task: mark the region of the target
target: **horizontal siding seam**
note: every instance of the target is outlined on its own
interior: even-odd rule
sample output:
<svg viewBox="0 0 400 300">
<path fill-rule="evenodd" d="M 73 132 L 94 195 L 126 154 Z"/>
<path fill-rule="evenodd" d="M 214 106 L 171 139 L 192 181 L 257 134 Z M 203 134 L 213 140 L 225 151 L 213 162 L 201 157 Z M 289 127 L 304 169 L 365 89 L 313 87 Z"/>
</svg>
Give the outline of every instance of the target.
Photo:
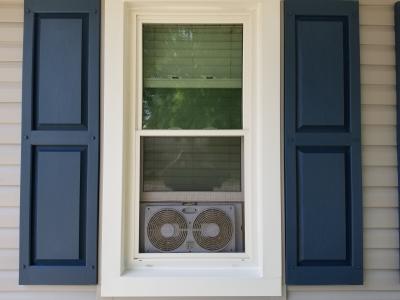
<svg viewBox="0 0 400 300">
<path fill-rule="evenodd" d="M 389 83 L 363 83 L 362 82 L 361 87 L 374 87 L 378 88 L 387 87 L 395 88 L 396 86 L 395 84 Z"/>
</svg>

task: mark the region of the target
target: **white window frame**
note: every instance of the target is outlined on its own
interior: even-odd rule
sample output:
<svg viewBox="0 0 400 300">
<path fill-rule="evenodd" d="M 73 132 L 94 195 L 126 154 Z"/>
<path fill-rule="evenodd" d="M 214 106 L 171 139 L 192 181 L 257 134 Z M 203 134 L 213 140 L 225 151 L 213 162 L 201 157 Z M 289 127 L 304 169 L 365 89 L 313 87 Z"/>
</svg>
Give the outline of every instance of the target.
<svg viewBox="0 0 400 300">
<path fill-rule="evenodd" d="M 102 134 L 101 215 L 101 295 L 110 297 L 141 296 L 280 296 L 282 291 L 281 174 L 280 36 L 280 0 L 212 0 L 208 1 L 188 0 L 163 1 L 143 0 L 105 0 L 104 21 L 103 129 Z M 139 254 L 136 241 L 139 232 L 138 211 L 139 200 L 140 152 L 137 140 L 141 136 L 221 136 L 221 131 L 195 130 L 164 131 L 154 130 L 141 130 L 141 76 L 142 72 L 141 55 L 137 55 L 141 23 L 242 23 L 244 27 L 243 110 L 243 130 L 224 130 L 224 136 L 244 136 L 244 184 L 245 188 L 246 240 L 245 253 L 217 253 Z"/>
<path fill-rule="evenodd" d="M 232 263 L 252 265 L 255 255 L 250 253 L 254 243 L 252 237 L 252 227 L 256 226 L 252 217 L 252 200 L 251 189 L 247 188 L 251 183 L 251 134 L 250 130 L 251 126 L 249 112 L 251 108 L 251 83 L 252 71 L 251 52 L 246 45 L 252 45 L 252 40 L 250 19 L 248 15 L 222 15 L 216 16 L 204 13 L 190 15 L 173 13 L 163 14 L 145 11 L 132 10 L 130 23 L 136 24 L 136 28 L 131 35 L 131 48 L 136 50 L 129 53 L 136 53 L 136 58 L 131 65 L 131 72 L 136 74 L 135 82 L 136 88 L 132 85 L 132 94 L 137 101 L 131 107 L 131 115 L 137 115 L 136 124 L 131 122 L 132 137 L 135 142 L 127 158 L 135 175 L 129 186 L 129 208 L 132 218 L 127 218 L 129 229 L 125 237 L 128 245 L 127 254 L 127 265 L 132 268 L 142 267 L 151 263 L 152 268 L 162 265 L 189 267 L 197 264 L 203 267 L 213 268 L 217 267 L 229 267 Z M 242 138 L 242 157 L 244 169 L 242 176 L 242 192 L 231 193 L 242 199 L 249 199 L 244 201 L 245 239 L 246 253 L 139 253 L 140 202 L 143 195 L 141 191 L 141 158 L 140 139 L 146 137 L 155 137 L 175 137 L 179 136 L 192 137 L 237 137 Z M 142 32 L 143 24 L 243 24 L 243 67 L 242 96 L 243 129 L 233 130 L 170 130 L 166 129 L 158 130 L 142 129 L 143 77 L 143 57 Z M 185 194 L 190 194 L 191 197 L 209 196 L 209 202 L 213 198 L 212 194 L 223 194 L 228 195 L 229 193 L 176 192 L 172 195 L 180 197 Z M 156 258 L 168 258 L 168 261 L 157 261 Z M 181 264 L 180 258 L 186 258 L 186 262 Z M 218 257 L 224 260 L 215 261 Z M 195 259 L 191 262 L 187 261 L 191 258 Z"/>
</svg>

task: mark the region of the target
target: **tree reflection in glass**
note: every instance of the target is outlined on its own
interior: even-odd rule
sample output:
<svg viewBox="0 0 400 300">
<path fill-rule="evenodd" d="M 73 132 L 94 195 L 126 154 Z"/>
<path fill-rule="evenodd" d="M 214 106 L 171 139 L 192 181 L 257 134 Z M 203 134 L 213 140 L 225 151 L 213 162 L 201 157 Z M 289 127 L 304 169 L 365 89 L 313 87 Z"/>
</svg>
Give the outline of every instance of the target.
<svg viewBox="0 0 400 300">
<path fill-rule="evenodd" d="M 242 129 L 242 54 L 243 32 L 242 25 L 219 25 L 145 24 L 143 30 L 143 72 L 144 76 L 143 89 L 143 129 Z"/>
<path fill-rule="evenodd" d="M 176 128 L 189 129 L 241 129 L 242 125 L 241 108 L 241 89 L 155 89 L 151 88 L 144 91 L 143 112 L 143 123 L 144 129 L 172 129 Z"/>
</svg>

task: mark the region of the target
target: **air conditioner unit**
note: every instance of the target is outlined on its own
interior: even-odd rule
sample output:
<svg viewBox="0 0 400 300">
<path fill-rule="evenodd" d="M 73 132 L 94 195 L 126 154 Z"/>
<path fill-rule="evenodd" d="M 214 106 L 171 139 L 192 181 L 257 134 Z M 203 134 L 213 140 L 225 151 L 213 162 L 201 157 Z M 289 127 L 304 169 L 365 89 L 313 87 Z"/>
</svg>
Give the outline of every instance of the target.
<svg viewBox="0 0 400 300">
<path fill-rule="evenodd" d="M 191 253 L 218 252 L 243 252 L 242 208 L 240 203 L 224 204 L 217 203 L 191 204 L 187 205 L 170 203 L 166 204 L 155 203 L 153 204 L 142 204 L 142 217 L 140 243 L 141 252 L 148 253 L 166 252 L 171 253 Z"/>
</svg>

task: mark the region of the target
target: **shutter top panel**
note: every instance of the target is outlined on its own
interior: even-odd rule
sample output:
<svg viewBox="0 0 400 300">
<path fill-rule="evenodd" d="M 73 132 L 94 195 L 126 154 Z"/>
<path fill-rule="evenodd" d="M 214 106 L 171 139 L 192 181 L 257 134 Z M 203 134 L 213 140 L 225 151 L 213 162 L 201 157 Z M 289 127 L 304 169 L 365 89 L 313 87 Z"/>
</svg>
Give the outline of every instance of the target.
<svg viewBox="0 0 400 300">
<path fill-rule="evenodd" d="M 25 8 L 25 12 L 30 13 L 39 13 L 43 12 L 54 13 L 80 12 L 87 13 L 100 13 L 101 4 L 99 0 L 81 0 L 83 1 L 75 0 L 25 0 L 24 3 Z"/>
</svg>

